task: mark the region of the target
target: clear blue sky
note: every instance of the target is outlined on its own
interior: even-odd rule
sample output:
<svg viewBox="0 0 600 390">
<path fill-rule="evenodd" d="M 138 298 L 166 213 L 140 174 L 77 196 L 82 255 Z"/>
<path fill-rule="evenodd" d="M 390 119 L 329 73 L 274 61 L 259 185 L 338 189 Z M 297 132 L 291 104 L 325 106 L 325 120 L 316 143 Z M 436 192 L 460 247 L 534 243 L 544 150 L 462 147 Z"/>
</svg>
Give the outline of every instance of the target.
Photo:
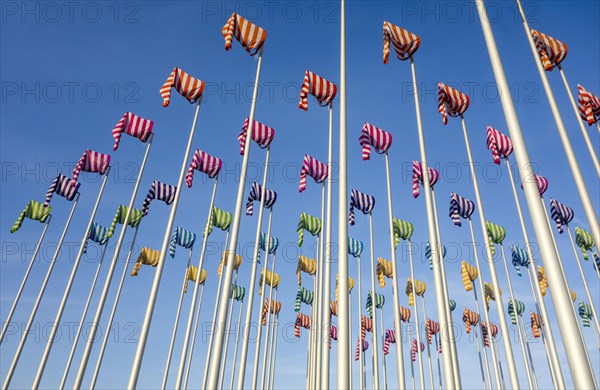
<svg viewBox="0 0 600 390">
<path fill-rule="evenodd" d="M 301 340 L 293 339 L 297 225 L 299 212 L 320 213 L 320 187 L 310 181 L 306 193 L 298 194 L 298 173 L 304 153 L 326 160 L 327 113 L 310 97 L 308 113 L 296 108 L 304 70 L 309 69 L 337 83 L 339 79 L 339 2 L 141 2 L 1 2 L 1 205 L 1 258 L 0 318 L 5 319 L 42 227 L 28 220 L 13 236 L 8 231 L 29 198 L 42 201 L 47 187 L 58 172 L 69 174 L 84 148 L 113 154 L 113 169 L 96 220 L 108 226 L 118 205 L 128 201 L 145 147 L 135 139 L 124 138 L 118 151 L 113 153 L 111 130 L 126 110 L 155 121 L 155 140 L 136 204 L 138 209 L 152 180 L 176 183 L 194 108 L 176 93 L 169 108 L 162 108 L 159 89 L 175 65 L 208 83 L 193 145 L 225 160 L 216 206 L 233 212 L 241 159 L 237 136 L 249 109 L 256 64 L 235 41 L 233 50 L 225 53 L 220 29 L 234 10 L 268 30 L 256 118 L 278 131 L 272 148 L 269 186 L 280 194 L 273 216 L 273 234 L 281 240 L 276 267 L 282 278 L 279 297 L 283 304 L 277 360 L 276 388 L 301 388 L 304 384 L 307 335 L 303 330 Z M 472 104 L 466 114 L 487 219 L 507 227 L 506 247 L 523 241 L 505 167 L 496 168 L 485 145 L 486 125 L 508 132 L 477 15 L 473 2 L 380 2 L 352 1 L 347 4 L 348 153 L 349 186 L 375 195 L 375 256 L 389 257 L 384 160 L 375 154 L 370 162 L 363 162 L 357 139 L 365 120 L 391 132 L 395 140 L 390 152 L 395 216 L 415 223 L 414 241 L 423 247 L 427 236 L 424 199 L 411 198 L 410 162 L 419 156 L 410 67 L 391 56 L 389 65 L 382 65 L 382 24 L 385 19 L 421 36 L 422 44 L 415 58 L 429 162 L 439 168 L 443 176 L 436 188 L 442 238 L 449 248 L 447 269 L 450 294 L 458 306 L 453 319 L 459 323 L 463 306 L 474 308 L 471 294 L 464 291 L 460 279 L 460 261 L 473 259 L 468 229 L 455 227 L 445 215 L 451 190 L 474 199 L 459 120 L 451 118 L 445 128 L 437 109 L 436 84 L 441 80 L 471 94 Z M 532 162 L 551 182 L 546 198 L 555 197 L 575 210 L 574 226 L 588 227 L 525 35 L 513 2 L 493 2 L 489 13 Z M 548 1 L 526 3 L 531 26 L 566 42 L 570 52 L 563 64 L 573 92 L 579 82 L 596 94 L 600 93 L 599 3 Z M 100 183 L 97 177 L 85 173 L 81 178 L 81 200 L 12 383 L 14 389 L 30 386 L 74 259 Z M 116 319 L 115 334 L 108 344 L 98 388 L 123 388 L 126 384 L 154 272 L 144 266 L 137 278 L 127 277 Z M 138 387 L 160 387 L 186 256 L 180 247 L 174 260 L 167 259 Z M 94 243 L 82 262 L 42 384 L 47 389 L 57 387 L 71 346 L 70 336 L 79 317 L 99 258 Z M 53 200 L 53 223 L 13 320 L 22 327 L 27 319 L 71 205 L 59 196 Z M 591 196 L 599 211 L 600 186 L 558 72 L 548 74 Z M 192 189 L 183 188 L 176 224 L 200 233 L 206 217 L 211 184 L 198 173 Z M 137 245 L 159 249 L 170 208 L 156 201 L 140 227 Z M 209 273 L 201 320 L 209 323 L 217 285 L 216 270 L 224 234 L 215 231 L 205 264 Z M 466 388 L 480 388 L 476 344 L 462 332 L 458 346 L 463 384 Z M 247 286 L 251 267 L 249 255 L 256 228 L 256 217 L 243 217 L 239 240 L 245 262 L 240 269 L 239 284 Z M 569 283 L 581 299 L 585 295 L 567 236 L 557 237 Z M 437 320 L 432 277 L 421 250 L 416 257 L 416 277 L 428 283 L 427 308 L 430 317 Z M 552 386 L 542 344 L 534 340 L 531 345 L 540 388 Z M 0 376 L 4 379 L 21 334 L 14 330 L 1 347 Z M 205 336 L 196 348 L 190 385 L 197 388 L 204 368 Z M 529 283 L 510 269 L 516 296 L 533 309 Z M 248 182 L 260 179 L 265 153 L 253 144 Z M 368 243 L 368 220 L 360 213 L 349 234 Z M 590 328 L 583 329 L 593 366 L 600 367 L 600 357 Z M 568 387 L 572 384 L 557 324 L 552 322 Z M 381 292 L 387 297 L 385 328 L 393 327 L 390 283 Z M 405 253 L 399 253 L 400 290 L 409 274 Z M 599 287 L 590 262 L 585 267 L 593 296 L 599 296 Z M 369 257 L 363 257 L 363 294 L 370 279 Z M 393 351 L 387 365 L 390 388 L 396 384 Z M 509 291 L 502 265 L 497 265 L 506 303 Z M 112 242 L 99 279 L 102 285 L 116 239 Z M 98 350 L 94 347 L 84 386 L 88 386 Z M 302 254 L 312 256 L 312 237 L 306 237 Z M 332 387 L 335 383 L 337 347 L 332 349 Z M 518 366 L 524 366 L 516 341 L 512 346 Z M 182 340 L 178 338 L 172 372 L 176 367 Z M 356 277 L 356 262 L 349 258 L 351 276 Z M 588 129 L 598 150 L 598 132 Z M 116 274 L 120 275 L 125 254 L 121 254 Z M 489 282 L 489 267 L 483 266 L 483 278 Z M 117 284 L 114 280 L 108 302 L 109 308 Z M 527 384 L 524 371 L 519 372 L 522 387 Z M 477 240 L 481 240 L 479 221 L 475 222 Z M 551 316 L 555 320 L 550 297 L 546 297 Z M 104 309 L 102 336 L 109 310 Z M 497 322 L 496 306 L 491 311 L 492 321 Z M 334 126 L 339 125 L 336 100 Z M 353 340 L 358 326 L 353 318 Z M 409 304 L 403 293 L 400 304 Z"/>
</svg>

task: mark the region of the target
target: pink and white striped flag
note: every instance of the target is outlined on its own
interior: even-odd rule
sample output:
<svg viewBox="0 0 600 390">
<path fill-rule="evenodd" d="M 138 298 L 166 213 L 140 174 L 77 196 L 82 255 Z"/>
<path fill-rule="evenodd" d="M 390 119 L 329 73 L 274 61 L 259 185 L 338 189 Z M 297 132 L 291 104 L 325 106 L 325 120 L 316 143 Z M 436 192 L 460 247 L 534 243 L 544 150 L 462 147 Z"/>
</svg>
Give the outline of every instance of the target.
<svg viewBox="0 0 600 390">
<path fill-rule="evenodd" d="M 71 185 L 74 186 L 77 182 L 80 172 L 86 172 L 97 173 L 101 175 L 105 173 L 108 168 L 110 164 L 111 156 L 106 154 L 87 149 L 83 154 L 77 163 L 74 169 L 72 174 Z"/>
<path fill-rule="evenodd" d="M 269 146 L 273 140 L 275 135 L 275 130 L 255 120 L 251 131 L 251 138 L 258 144 L 260 148 L 265 148 Z M 246 140 L 246 136 L 248 128 L 249 122 L 249 118 L 247 117 L 242 128 L 241 132 L 239 134 L 238 139 L 240 146 L 240 155 L 244 154 Z"/>
<path fill-rule="evenodd" d="M 318 160 L 307 154 L 304 156 L 303 165 L 300 174 L 300 179 L 299 192 L 306 190 L 307 185 L 306 181 L 307 175 L 312 177 L 317 183 L 321 183 L 327 179 L 329 171 L 327 164 L 323 163 Z"/>
<path fill-rule="evenodd" d="M 392 146 L 392 134 L 369 123 L 365 122 L 359 138 L 359 142 L 362 147 L 362 160 L 370 160 L 371 148 L 372 146 L 376 152 L 380 154 L 385 153 Z"/>
<path fill-rule="evenodd" d="M 510 138 L 492 127 L 488 125 L 487 132 L 486 147 L 492 151 L 493 160 L 495 164 L 500 164 L 502 158 L 507 158 L 513 151 L 513 146 Z"/>
<path fill-rule="evenodd" d="M 194 153 L 192 160 L 185 177 L 185 181 L 188 188 L 192 187 L 193 178 L 194 174 L 194 170 L 198 170 L 206 174 L 211 178 L 213 178 L 217 176 L 221 169 L 223 164 L 222 160 L 198 149 Z"/>
<path fill-rule="evenodd" d="M 413 160 L 412 171 L 412 179 L 413 183 L 412 188 L 413 197 L 416 198 L 420 195 L 419 183 L 423 184 L 423 172 L 422 163 L 415 160 Z M 429 167 L 429 176 L 430 186 L 433 190 L 433 188 L 439 179 L 439 173 L 436 169 Z"/>
<path fill-rule="evenodd" d="M 139 139 L 141 142 L 145 143 L 152 132 L 154 122 L 151 120 L 145 119 L 130 112 L 126 112 L 120 120 L 112 130 L 112 135 L 115 141 L 113 148 L 116 151 L 119 145 L 122 133 L 124 133 Z"/>
</svg>

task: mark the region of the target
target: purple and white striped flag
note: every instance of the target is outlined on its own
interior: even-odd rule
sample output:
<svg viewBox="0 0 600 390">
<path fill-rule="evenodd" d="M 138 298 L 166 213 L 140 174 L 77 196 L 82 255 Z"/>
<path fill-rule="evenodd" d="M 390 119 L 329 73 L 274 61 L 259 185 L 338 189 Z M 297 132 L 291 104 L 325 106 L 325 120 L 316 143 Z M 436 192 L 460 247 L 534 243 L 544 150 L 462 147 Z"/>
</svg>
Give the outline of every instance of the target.
<svg viewBox="0 0 600 390">
<path fill-rule="evenodd" d="M 306 181 L 307 175 L 312 177 L 317 183 L 321 183 L 327 179 L 329 171 L 327 164 L 324 163 L 307 154 L 304 156 L 303 165 L 300 174 L 300 179 L 299 192 L 306 190 L 307 185 Z"/>
<path fill-rule="evenodd" d="M 217 176 L 221 169 L 223 164 L 222 160 L 198 149 L 194 153 L 192 160 L 185 177 L 185 181 L 188 188 L 192 187 L 193 178 L 194 174 L 194 170 L 198 170 L 202 172 L 207 174 L 209 178 L 213 178 Z"/>
<path fill-rule="evenodd" d="M 177 187 L 155 180 L 152 184 L 142 205 L 142 212 L 144 217 L 148 214 L 151 201 L 155 199 L 163 201 L 168 205 L 172 204 L 175 198 Z"/>
</svg>

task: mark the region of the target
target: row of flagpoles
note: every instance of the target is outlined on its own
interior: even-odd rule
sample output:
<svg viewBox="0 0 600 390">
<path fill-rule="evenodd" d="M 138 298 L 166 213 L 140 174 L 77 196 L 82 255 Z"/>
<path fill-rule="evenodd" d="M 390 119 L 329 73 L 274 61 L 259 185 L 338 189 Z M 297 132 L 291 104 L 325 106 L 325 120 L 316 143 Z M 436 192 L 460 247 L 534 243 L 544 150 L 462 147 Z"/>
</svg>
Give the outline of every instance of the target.
<svg viewBox="0 0 600 390">
<path fill-rule="evenodd" d="M 113 324 L 141 221 L 148 217 L 152 200 L 160 200 L 171 207 L 160 250 L 143 247 L 130 274 L 137 275 L 146 265 L 156 268 L 127 387 L 137 387 L 167 254 L 174 258 L 177 245 L 189 250 L 161 387 L 168 387 L 169 374 L 175 375 L 175 388 L 187 388 L 207 275 L 203 267 L 208 237 L 215 227 L 226 232 L 225 247 L 218 274 L 219 278 L 201 388 L 238 387 L 273 388 L 280 312 L 284 305 L 278 299 L 281 276 L 276 271 L 276 256 L 279 240 L 272 235 L 273 213 L 278 194 L 267 183 L 271 144 L 276 130 L 255 120 L 257 90 L 260 78 L 266 31 L 234 13 L 222 29 L 226 50 L 231 49 L 234 37 L 250 55 L 258 58 L 251 108 L 238 138 L 243 159 L 233 215 L 214 206 L 223 161 L 199 149 L 191 153 L 205 83 L 175 67 L 160 91 L 165 107 L 169 105 L 172 87 L 196 107 L 176 186 L 154 180 L 140 210 L 133 208 L 154 137 L 152 121 L 127 112 L 112 131 L 117 151 L 122 133 L 138 138 L 147 146 L 128 206 L 120 205 L 109 229 L 94 221 L 110 171 L 110 155 L 86 149 L 70 178 L 60 174 L 48 189 L 45 203 L 30 201 L 10 231 L 17 232 L 26 217 L 45 224 L 0 336 L 2 343 L 52 218 L 50 202 L 55 193 L 73 204 L 2 387 L 9 388 L 80 197 L 78 179 L 80 172 L 95 172 L 103 177 L 32 386 L 39 388 L 88 240 L 104 246 L 59 387 L 64 388 L 73 364 L 82 325 L 93 297 L 103 259 L 117 224 L 122 226 L 72 388 L 81 388 L 88 364 L 128 227 L 135 228 L 106 328 Z M 419 36 L 384 21 L 384 61 L 387 65 L 392 46 L 399 60 L 410 60 L 421 161 L 413 160 L 413 196 L 417 199 L 423 186 L 427 219 L 428 245 L 427 255 L 433 274 L 438 322 L 427 316 L 425 301 L 426 284 L 415 275 L 412 246 L 413 223 L 394 217 L 389 153 L 393 134 L 366 122 L 359 136 L 363 160 L 370 160 L 371 148 L 385 157 L 388 220 L 391 261 L 375 257 L 373 234 L 375 197 L 353 188 L 348 208 L 346 159 L 345 4 L 342 0 L 340 89 L 335 83 L 306 70 L 298 107 L 307 111 L 309 94 L 329 110 L 327 163 L 305 154 L 300 177 L 300 193 L 307 188 L 307 175 L 321 185 L 320 218 L 303 212 L 297 227 L 299 248 L 303 245 L 305 231 L 316 237 L 315 259 L 302 255 L 298 258 L 295 333 L 298 338 L 302 327 L 310 330 L 306 367 L 306 388 L 329 388 L 331 339 L 338 341 L 337 387 L 351 388 L 352 350 L 356 345 L 360 389 L 368 386 L 364 374 L 366 350 L 371 350 L 373 388 L 388 388 L 389 344 L 395 344 L 398 388 L 406 389 L 402 322 L 413 323 L 415 338 L 409 341 L 412 388 L 417 386 L 413 367 L 416 363 L 420 387 L 436 387 L 430 345 L 435 338 L 439 388 L 462 388 L 453 311 L 457 307 L 449 294 L 443 243 L 434 189 L 440 174 L 428 166 L 414 57 L 421 43 Z M 496 164 L 507 163 L 525 247 L 511 246 L 512 263 L 520 277 L 525 266 L 536 308 L 531 314 L 532 329 L 542 338 L 554 386 L 566 387 L 544 296 L 549 286 L 575 386 L 584 388 L 596 385 L 581 328 L 591 327 L 597 340 L 600 326 L 577 245 L 587 261 L 591 252 L 594 275 L 600 276 L 596 245 L 600 240 L 600 230 L 593 206 L 544 71 L 559 69 L 599 177 L 598 160 L 582 120 L 599 125 L 600 100 L 580 86 L 577 106 L 561 66 L 568 50 L 562 42 L 529 28 L 519 3 L 523 21 L 591 231 L 576 227 L 575 240 L 568 224 L 575 218 L 573 209 L 551 198 L 550 217 L 543 199 L 549 181 L 532 170 L 511 98 L 501 95 L 510 137 L 489 126 L 487 130 L 487 145 Z M 539 388 L 523 321 L 524 305 L 515 295 L 503 243 L 507 231 L 486 219 L 464 115 L 470 104 L 468 95 L 439 82 L 437 104 L 445 126 L 448 116 L 460 118 L 476 202 L 452 192 L 449 215 L 458 227 L 463 219 L 468 220 L 471 242 L 477 242 L 471 218 L 476 210 L 485 247 L 485 262 L 474 249 L 474 264 L 463 262 L 460 269 L 466 291 L 473 291 L 474 305 L 465 307 L 462 318 L 469 334 L 473 330 L 478 346 L 483 388 L 520 388 L 506 312 L 517 329 L 519 352 L 523 360 L 529 388 Z M 245 214 L 253 215 L 255 200 L 259 205 L 248 291 L 236 283 L 242 259 L 236 252 L 252 141 L 266 151 L 262 183 L 252 183 Z M 214 179 L 199 258 L 195 266 L 192 254 L 197 234 L 174 224 L 183 182 L 191 188 L 195 169 Z M 340 132 L 338 223 L 338 263 L 334 301 L 331 297 L 332 229 L 333 100 L 339 96 Z M 576 304 L 568 285 L 551 224 L 553 219 L 559 232 L 567 231 L 588 302 Z M 368 216 L 370 277 L 365 306 L 368 316 L 362 313 L 361 256 L 365 244 L 348 236 L 348 225 L 355 225 L 355 209 Z M 508 158 L 514 152 L 544 266 L 536 263 Z M 477 7 L 496 78 L 501 88 L 507 83 L 482 2 Z M 401 307 L 396 250 L 402 240 L 409 252 L 409 275 L 406 291 L 412 309 Z M 194 284 L 177 371 L 171 368 L 184 298 L 190 280 Z M 358 259 L 357 342 L 351 338 L 351 293 L 355 282 L 348 275 L 348 253 Z M 386 330 L 383 318 L 384 296 L 375 290 L 386 285 L 385 278 L 391 279 L 394 327 Z M 236 301 L 239 305 L 231 378 L 226 383 L 227 356 Z M 258 323 L 250 385 L 246 383 L 251 323 Z M 89 387 L 96 385 L 109 335 L 105 333 Z M 504 304 L 496 266 L 502 262 L 509 290 L 508 304 Z M 302 272 L 313 276 L 313 291 L 302 284 Z M 490 321 L 490 299 L 496 302 L 497 325 Z M 422 352 L 427 351 L 429 381 L 426 385 Z M 481 275 L 487 261 L 491 282 L 485 284 Z M 501 361 L 500 345 L 495 338 L 500 333 L 506 362 Z M 256 284 L 259 297 L 258 310 L 253 308 Z M 301 304 L 311 305 L 310 314 L 301 313 Z M 263 221 L 265 207 L 268 211 L 266 234 Z M 421 324 L 425 324 L 427 340 L 421 337 Z M 502 261 L 494 261 L 498 244 Z M 371 348 L 365 337 L 371 332 Z M 577 314 L 582 318 L 582 327 L 578 325 Z M 331 321 L 337 315 L 337 327 Z M 418 296 L 423 310 L 418 309 Z"/>
</svg>

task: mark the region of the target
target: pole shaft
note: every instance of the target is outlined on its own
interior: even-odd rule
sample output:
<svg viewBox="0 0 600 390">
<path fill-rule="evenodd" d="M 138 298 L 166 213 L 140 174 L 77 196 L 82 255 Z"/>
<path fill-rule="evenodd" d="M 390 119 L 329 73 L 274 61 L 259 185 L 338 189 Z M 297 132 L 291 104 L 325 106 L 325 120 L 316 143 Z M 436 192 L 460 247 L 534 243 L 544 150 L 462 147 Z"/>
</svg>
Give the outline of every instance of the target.
<svg viewBox="0 0 600 390">
<path fill-rule="evenodd" d="M 185 373 L 183 376 L 183 384 L 181 388 L 184 390 L 187 389 L 187 386 L 191 369 L 191 365 L 193 361 L 193 355 L 195 343 L 199 321 L 199 316 L 201 311 L 203 299 L 205 288 L 205 283 L 203 283 L 200 292 L 198 300 L 198 305 L 196 310 L 195 321 L 191 339 L 189 346 L 189 356 L 187 356 L 187 364 L 185 367 Z M 182 358 L 185 365 L 186 363 L 185 356 Z"/>
<path fill-rule="evenodd" d="M 358 263 L 357 272 L 358 294 L 358 308 L 357 312 L 358 318 L 358 339 L 359 357 L 360 375 L 359 390 L 364 390 L 365 389 L 363 369 L 364 365 L 364 354 L 362 350 L 362 341 L 363 343 L 362 334 L 362 328 L 361 324 L 362 318 L 362 300 L 361 277 L 361 260 L 360 256 L 357 257 Z M 339 339 L 339 333 L 338 336 Z M 398 337 L 397 340 L 398 343 Z"/>
<path fill-rule="evenodd" d="M 263 351 L 263 357 L 261 377 L 261 384 L 260 388 L 264 390 L 264 385 L 266 372 L 267 360 L 267 352 L 269 345 L 270 333 L 270 329 L 271 305 L 273 305 L 272 296 L 274 288 L 271 284 L 269 287 L 269 307 L 267 308 L 266 319 L 265 317 L 266 322 L 265 325 L 267 329 L 266 330 L 265 345 Z M 274 253 L 271 269 L 272 275 L 274 275 L 276 257 Z M 258 326 L 261 327 L 263 322 L 259 321 Z M 258 367 L 258 358 L 255 366 Z M 267 245 L 267 254 L 269 248 Z M 266 294 L 266 290 L 264 293 Z"/>
<path fill-rule="evenodd" d="M 237 359 L 237 354 L 239 342 L 239 337 L 241 328 L 241 324 L 243 311 L 243 299 L 240 303 L 240 308 L 238 317 L 235 341 L 234 353 L 232 361 L 233 362 L 232 367 L 230 386 L 230 390 L 233 390 L 234 383 L 235 377 L 235 373 L 237 365 L 236 363 Z"/>
<path fill-rule="evenodd" d="M 218 388 L 222 389 L 223 382 L 227 363 L 227 358 L 229 342 L 233 313 L 235 302 L 233 295 L 232 288 L 230 288 L 230 292 L 231 296 L 230 300 L 231 302 L 231 307 L 228 316 L 225 341 L 224 348 L 224 352 L 221 369 Z M 232 286 L 236 284 L 238 275 L 238 270 L 236 270 Z"/>
<path fill-rule="evenodd" d="M 427 347 L 428 361 L 430 381 L 430 389 L 434 389 L 433 368 L 430 349 L 430 344 L 428 339 L 426 345 Z M 422 301 L 423 313 L 424 321 L 426 329 L 427 329 L 427 322 L 428 318 L 427 317 L 426 308 L 424 300 L 424 296 L 422 296 Z M 416 303 L 415 306 L 416 308 Z"/>
<path fill-rule="evenodd" d="M 422 358 L 422 354 L 420 348 L 421 343 L 420 328 L 420 322 L 417 304 L 417 298 L 414 269 L 413 261 L 412 246 L 411 244 L 409 251 L 409 262 L 413 295 L 413 301 L 414 305 L 413 307 L 414 313 L 415 329 L 417 341 L 417 355 L 419 362 L 419 376 L 420 380 L 421 388 L 425 388 L 424 370 Z"/>
<path fill-rule="evenodd" d="M 375 271 L 374 241 L 373 228 L 373 217 L 371 212 L 369 215 L 370 245 L 371 285 L 372 311 L 373 315 L 372 336 L 373 347 L 372 345 L 373 367 L 373 389 L 379 389 L 379 370 L 378 341 L 378 334 L 376 316 L 377 307 L 376 309 Z"/>
</svg>

